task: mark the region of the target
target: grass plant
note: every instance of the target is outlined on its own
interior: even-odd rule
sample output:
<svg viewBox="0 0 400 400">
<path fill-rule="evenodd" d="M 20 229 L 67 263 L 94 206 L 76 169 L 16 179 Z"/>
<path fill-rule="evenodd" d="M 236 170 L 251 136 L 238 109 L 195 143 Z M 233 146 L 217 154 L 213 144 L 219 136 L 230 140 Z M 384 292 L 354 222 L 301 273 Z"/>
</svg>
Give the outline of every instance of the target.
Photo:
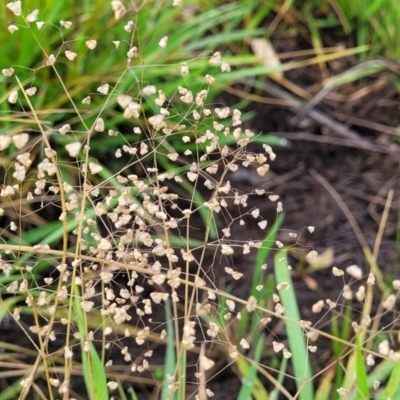
<svg viewBox="0 0 400 400">
<path fill-rule="evenodd" d="M 253 132 L 245 127 L 246 114 L 234 107 L 227 107 L 216 97 L 225 85 L 238 79 L 297 68 L 296 62 L 274 67 L 259 63 L 255 56 L 236 56 L 235 43 L 263 35 L 258 25 L 274 7 L 264 7 L 262 2 L 232 2 L 207 9 L 194 3 L 183 7 L 180 1 L 142 1 L 140 5 L 114 0 L 107 9 L 102 2 L 67 2 L 38 9 L 15 0 L 2 7 L 10 35 L 4 48 L 1 107 L 0 152 L 1 195 L 0 216 L 0 327 L 24 333 L 22 344 L 0 340 L 0 400 L 22 399 L 134 399 L 138 398 L 182 400 L 212 398 L 212 383 L 228 368 L 242 380 L 237 399 L 323 399 L 384 397 L 398 398 L 399 357 L 393 338 L 398 318 L 395 308 L 400 282 L 394 280 L 391 286 L 375 285 L 381 228 L 374 249 L 366 253 L 370 269 L 365 277 L 360 267 L 333 268 L 331 279 L 342 283 L 336 300 L 322 299 L 308 311 L 314 321 L 304 320 L 291 276 L 290 248 L 303 248 L 307 259 L 318 257 L 317 252 L 302 245 L 295 232 L 282 230 L 284 215 L 279 196 L 254 186 L 248 193 L 230 183 L 240 171 L 264 178 L 276 156 L 270 144 L 285 144 L 282 140 Z M 318 361 L 319 337 L 329 341 L 334 349 L 323 365 Z M 256 197 L 274 206 L 273 216 L 250 204 Z M 250 259 L 248 271 L 236 267 L 238 256 Z M 296 244 L 285 246 L 278 235 L 287 232 Z M 376 311 L 371 307 L 377 295 L 384 298 Z M 249 277 L 249 291 L 240 290 L 241 283 Z M 19 41 L 25 43 L 20 54 L 14 51 Z M 381 227 L 385 225 L 388 208 L 384 211 Z M 320 63 L 321 57 L 314 57 L 307 62 Z"/>
</svg>

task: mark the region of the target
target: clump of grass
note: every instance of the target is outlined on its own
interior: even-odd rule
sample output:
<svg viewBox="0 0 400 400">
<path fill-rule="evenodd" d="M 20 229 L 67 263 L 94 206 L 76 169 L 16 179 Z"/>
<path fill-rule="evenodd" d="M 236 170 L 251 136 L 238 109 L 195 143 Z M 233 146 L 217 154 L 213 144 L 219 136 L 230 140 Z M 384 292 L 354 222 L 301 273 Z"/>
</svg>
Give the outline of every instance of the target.
<svg viewBox="0 0 400 400">
<path fill-rule="evenodd" d="M 108 21 L 119 35 L 109 42 L 102 42 L 101 32 L 94 38 L 74 36 L 72 21 L 62 19 L 60 27 L 46 23 L 60 35 L 59 47 L 48 50 L 35 31 L 44 27 L 35 11 L 26 14 L 18 0 L 7 5 L 17 22 L 8 25 L 14 39 L 21 29 L 32 35 L 34 44 L 41 50 L 37 67 L 26 70 L 19 64 L 2 69 L 9 88 L 3 102 L 8 126 L 0 134 L 2 165 L 0 253 L 1 321 L 8 319 L 23 332 L 27 346 L 2 342 L 5 370 L 14 369 L 13 375 L 0 371 L 5 380 L 0 399 L 27 398 L 33 393 L 42 399 L 88 399 L 135 398 L 134 390 L 151 392 L 151 398 L 177 399 L 213 397 L 209 384 L 225 367 L 234 369 L 244 382 L 237 398 L 311 398 L 315 394 L 324 399 L 322 390 L 332 382 L 331 369 L 340 366 L 347 372 L 335 384 L 337 396 L 343 393 L 365 398 L 377 384 L 368 378 L 379 374 L 377 368 L 367 371 L 363 363 L 365 356 L 370 367 L 374 356 L 387 359 L 387 367 L 380 380 L 389 382 L 385 393 L 391 393 L 396 380 L 394 363 L 399 357 L 388 345 L 371 351 L 378 334 L 385 334 L 397 319 L 393 318 L 382 330 L 379 309 L 375 319 L 368 319 L 370 308 L 351 323 L 355 335 L 333 323 L 332 334 L 321 328 L 322 319 L 314 323 L 301 320 L 288 266 L 288 251 L 276 236 L 283 219 L 283 207 L 278 196 L 255 186 L 248 194 L 232 186 L 232 176 L 242 171 L 264 177 L 276 156 L 266 140 L 243 126 L 241 111 L 220 105 L 210 96 L 219 75 L 231 72 L 221 50 L 176 63 L 169 63 L 171 41 L 159 26 L 154 41 L 138 46 L 139 34 L 130 18 L 142 9 L 128 10 L 121 1 L 111 1 L 114 14 Z M 86 64 L 78 59 L 89 56 L 92 64 L 98 50 L 118 53 L 119 77 L 97 74 L 91 77 L 91 89 L 80 90 L 74 81 Z M 335 358 L 319 373 L 313 366 L 317 335 L 328 337 L 335 346 Z M 246 273 L 236 267 L 235 256 L 256 256 L 253 283 L 247 296 L 235 294 Z M 157 67 L 176 77 L 179 83 L 161 91 L 152 81 Z M 253 196 L 275 204 L 275 222 L 269 222 L 260 209 L 250 206 Z M 51 90 L 64 102 L 45 104 L 47 90 L 35 85 L 35 81 L 45 82 L 48 76 L 54 84 Z M 340 299 L 316 304 L 313 312 L 335 313 Z M 274 276 L 267 274 L 267 257 L 272 250 L 277 250 Z M 145 45 L 153 49 L 157 64 L 146 64 Z M 389 312 L 394 306 L 396 295 L 391 294 L 381 306 Z M 164 11 L 171 16 L 179 14 L 179 0 Z M 345 323 L 355 316 L 340 311 L 334 321 L 344 316 Z M 192 66 L 202 65 L 203 75 L 192 73 Z M 282 332 L 274 333 L 282 320 L 286 328 Z M 322 374 L 321 386 L 316 388 L 313 381 Z M 360 281 L 359 269 L 348 270 Z M 278 368 L 268 366 L 271 359 L 278 362 Z M 286 390 L 285 379 L 296 382 Z M 317 254 L 311 249 L 307 249 L 309 258 Z M 368 275 L 368 284 L 373 285 L 373 274 Z M 63 108 L 52 108 L 52 104 L 63 104 Z M 351 301 L 348 285 L 345 298 Z"/>
</svg>

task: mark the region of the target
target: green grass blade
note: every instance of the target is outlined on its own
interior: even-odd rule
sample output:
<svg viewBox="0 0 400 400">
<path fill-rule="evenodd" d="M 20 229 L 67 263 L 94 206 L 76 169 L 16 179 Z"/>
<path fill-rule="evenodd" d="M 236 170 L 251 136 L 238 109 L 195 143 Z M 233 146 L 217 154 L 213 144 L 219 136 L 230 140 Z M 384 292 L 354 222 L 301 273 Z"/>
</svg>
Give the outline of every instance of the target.
<svg viewBox="0 0 400 400">
<path fill-rule="evenodd" d="M 187 350 L 184 347 L 180 353 L 178 363 L 178 378 L 180 381 L 179 387 L 177 392 L 176 397 L 179 400 L 185 400 L 187 395 L 186 392 L 186 379 L 181 379 L 186 377 L 187 363 Z M 167 399 L 170 400 L 170 398 Z"/>
<path fill-rule="evenodd" d="M 90 357 L 90 366 L 93 372 L 93 381 L 96 395 L 99 400 L 108 400 L 109 398 L 107 390 L 107 379 L 104 366 L 99 355 L 94 346 L 93 343 L 90 343 L 90 352 L 89 350 Z"/>
<path fill-rule="evenodd" d="M 5 389 L 2 390 L 0 394 L 0 400 L 14 400 L 18 398 L 18 394 L 20 393 L 22 388 L 20 379 L 9 386 Z"/>
<path fill-rule="evenodd" d="M 345 368 L 346 372 L 344 375 L 344 378 L 341 384 L 342 387 L 349 390 L 353 387 L 354 387 L 354 383 L 356 380 L 356 354 L 352 353 L 349 357 Z"/>
<path fill-rule="evenodd" d="M 374 381 L 384 382 L 387 381 L 394 368 L 396 364 L 396 362 L 391 360 L 383 360 L 377 364 L 374 368 L 374 369 L 369 372 L 368 377 L 368 383 L 370 390 L 373 386 Z"/>
<path fill-rule="evenodd" d="M 10 297 L 6 299 L 1 299 L 0 304 L 0 325 L 2 324 L 1 323 L 5 317 L 10 311 L 14 309 L 15 304 L 24 299 L 24 297 L 22 296 L 16 296 L 14 297 Z M 15 276 L 14 279 L 12 280 L 15 280 Z"/>
<path fill-rule="evenodd" d="M 394 366 L 384 392 L 383 394 L 383 398 L 392 398 L 396 394 L 397 390 L 400 386 L 400 362 L 396 362 Z"/>
<path fill-rule="evenodd" d="M 278 400 L 280 392 L 281 392 L 280 388 L 282 385 L 285 378 L 285 376 L 287 368 L 288 360 L 284 358 L 280 360 L 279 371 L 278 375 L 277 380 L 280 386 L 275 386 L 274 390 L 272 391 L 270 396 L 271 400 Z"/>
<path fill-rule="evenodd" d="M 389 360 L 383 360 L 375 366 L 373 370 L 369 371 L 367 378 L 368 387 L 370 391 L 375 390 L 373 386 L 375 381 L 382 382 L 386 382 L 389 378 L 396 364 L 396 362 Z M 400 396 L 398 396 L 398 389 L 395 394 L 392 396 L 392 400 L 400 400 Z M 358 393 L 353 393 L 349 396 L 349 400 L 355 400 Z M 373 399 L 373 394 L 369 396 Z M 323 399 L 318 399 L 321 400 Z"/>
<path fill-rule="evenodd" d="M 264 271 L 260 268 L 266 261 L 274 245 L 278 231 L 284 219 L 284 213 L 280 213 L 278 217 L 273 226 L 269 230 L 266 234 L 260 249 L 258 252 L 256 261 L 254 269 L 253 278 L 250 294 L 259 300 L 260 294 L 256 289 L 256 287 L 264 282 L 264 276 L 263 278 Z M 244 337 L 246 333 L 249 329 L 249 321 L 251 317 L 246 311 L 242 316 L 239 326 L 238 333 L 238 340 Z M 253 323 L 259 323 L 258 319 Z M 254 331 L 251 328 L 250 331 Z M 253 329 L 254 327 L 252 323 Z"/>
<path fill-rule="evenodd" d="M 296 379 L 296 383 L 297 387 L 300 392 L 300 398 L 309 399 L 314 399 L 314 391 L 312 381 L 312 376 L 309 355 L 308 357 L 307 342 L 304 335 L 303 329 L 298 325 L 289 321 L 285 321 L 289 345 L 289 350 L 292 354 L 292 362 Z M 277 285 L 281 283 L 286 282 L 290 285 L 289 289 L 280 291 L 279 293 L 282 305 L 286 308 L 285 316 L 296 321 L 300 321 L 300 314 L 294 290 L 290 271 L 287 266 L 287 257 L 285 251 L 279 251 L 275 256 L 274 261 L 275 275 Z"/>
<path fill-rule="evenodd" d="M 244 360 L 246 365 L 247 366 L 243 365 L 241 372 L 245 372 L 245 377 L 242 383 L 240 391 L 237 398 L 239 400 L 248 400 L 252 396 L 256 399 L 269 399 L 268 393 L 264 391 L 261 395 L 264 397 L 259 398 L 260 392 L 255 392 L 258 393 L 257 398 L 254 392 L 255 386 L 255 382 L 257 378 L 257 367 L 254 365 L 260 361 L 264 344 L 265 335 L 263 333 L 257 342 L 257 343 L 253 359 L 253 363 L 249 366 L 244 359 L 237 360 L 243 364 Z"/>
<path fill-rule="evenodd" d="M 83 369 L 83 376 L 86 388 L 90 396 L 99 400 L 109 400 L 106 374 L 104 366 L 92 342 L 89 342 L 89 350 L 87 353 L 84 349 L 84 343 L 86 336 L 85 322 L 82 308 L 80 302 L 81 297 L 79 291 L 79 289 L 76 285 L 75 289 L 74 310 L 74 319 L 77 323 L 81 339 L 81 353 Z"/>
<path fill-rule="evenodd" d="M 246 39 L 252 37 L 261 36 L 265 33 L 265 29 L 261 28 L 251 30 L 237 30 L 233 32 L 225 32 L 218 34 L 210 36 L 205 37 L 193 43 L 186 46 L 186 50 L 192 51 L 201 49 L 206 48 L 215 48 L 217 44 L 220 45 L 223 43 L 231 43 L 235 41 Z"/>
<path fill-rule="evenodd" d="M 331 368 L 323 375 L 321 380 L 316 391 L 314 400 L 328 400 L 332 398 L 332 388 L 334 381 L 335 374 L 337 370 L 335 368 Z"/>
<path fill-rule="evenodd" d="M 197 248 L 202 248 L 204 245 L 204 241 L 199 240 L 190 238 L 188 239 L 177 236 L 169 235 L 168 240 L 169 242 L 172 247 L 185 248 L 188 244 L 188 247 L 192 249 Z M 165 239 L 165 236 L 161 235 L 158 235 L 159 238 L 161 238 Z"/>
<path fill-rule="evenodd" d="M 261 268 L 266 261 L 271 251 L 275 246 L 276 237 L 284 219 L 284 213 L 278 214 L 278 216 L 274 224 L 270 229 L 265 236 L 260 249 L 257 255 L 251 289 L 251 294 L 255 296 L 258 292 L 256 291 L 256 287 L 262 282 L 263 278 L 263 271 Z"/>
<path fill-rule="evenodd" d="M 118 388 L 117 388 L 119 396 L 120 396 L 120 400 L 128 400 L 128 399 L 123 388 L 121 384 L 121 380 L 119 379 L 117 380 L 118 384 Z"/>
<path fill-rule="evenodd" d="M 127 390 L 131 397 L 131 400 L 139 400 L 139 399 L 136 393 L 132 387 L 131 387 Z"/>
<path fill-rule="evenodd" d="M 347 341 L 350 334 L 351 326 L 352 309 L 351 304 L 348 304 L 348 307 L 345 308 L 343 321 L 342 322 L 342 327 L 340 330 L 337 317 L 332 319 L 331 330 L 332 336 L 340 338 Z M 344 371 L 341 365 L 338 363 L 336 366 L 336 372 L 334 375 L 335 389 L 341 388 L 343 381 L 344 375 Z M 337 341 L 332 341 L 332 346 L 333 354 L 336 359 L 340 359 L 345 346 L 344 344 Z"/>
<path fill-rule="evenodd" d="M 356 349 L 356 373 L 357 379 L 356 383 L 357 389 L 357 400 L 370 399 L 368 386 L 367 373 L 365 363 L 362 351 L 360 345 Z"/>
<path fill-rule="evenodd" d="M 165 358 L 164 371 L 162 387 L 161 400 L 165 400 L 169 399 L 172 400 L 176 399 L 175 393 L 171 393 L 168 387 L 171 382 L 168 376 L 173 376 L 175 372 L 176 361 L 175 354 L 175 342 L 173 321 L 173 317 L 171 311 L 171 306 L 168 300 L 165 303 L 166 324 L 167 338 L 167 342 Z"/>
</svg>

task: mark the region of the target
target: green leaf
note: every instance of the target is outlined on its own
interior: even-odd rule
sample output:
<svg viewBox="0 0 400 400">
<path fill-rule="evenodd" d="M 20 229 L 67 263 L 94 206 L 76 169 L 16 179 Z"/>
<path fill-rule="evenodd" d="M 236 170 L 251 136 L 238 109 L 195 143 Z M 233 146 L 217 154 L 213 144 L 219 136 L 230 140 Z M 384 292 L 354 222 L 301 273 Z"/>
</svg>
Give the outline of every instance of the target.
<svg viewBox="0 0 400 400">
<path fill-rule="evenodd" d="M 256 287 L 264 282 L 264 272 L 261 267 L 266 261 L 272 249 L 274 248 L 277 234 L 280 227 L 284 219 L 284 213 L 280 213 L 273 226 L 268 231 L 265 236 L 261 246 L 258 252 L 256 262 L 253 271 L 253 278 L 250 293 L 253 296 L 258 300 L 260 296 L 260 292 L 256 290 Z M 254 332 L 255 324 L 259 324 L 258 318 L 256 318 L 250 323 L 252 316 L 248 312 L 244 312 L 239 323 L 238 334 L 237 336 L 238 340 L 245 336 L 247 331 Z M 251 328 L 248 328 L 250 324 Z"/>
<path fill-rule="evenodd" d="M 268 394 L 263 386 L 257 378 L 257 370 L 256 366 L 260 361 L 262 353 L 264 346 L 265 335 L 263 333 L 257 341 L 257 343 L 253 358 L 251 364 L 246 360 L 242 358 L 238 358 L 237 362 L 240 371 L 244 377 L 240 391 L 237 397 L 238 400 L 248 400 L 252 395 L 254 399 L 259 400 L 268 400 L 269 398 Z"/>
<path fill-rule="evenodd" d="M 176 398 L 175 393 L 171 393 L 168 387 L 171 383 L 169 376 L 174 376 L 176 364 L 175 349 L 175 338 L 173 322 L 173 316 L 171 312 L 171 305 L 169 300 L 166 300 L 165 303 L 166 327 L 167 335 L 167 344 L 166 348 L 164 370 L 162 387 L 161 400 L 175 400 Z"/>
<path fill-rule="evenodd" d="M 331 399 L 333 382 L 337 369 L 333 368 L 329 368 L 326 372 L 322 377 L 320 381 L 319 385 L 316 391 L 314 400 L 327 400 Z"/>
<path fill-rule="evenodd" d="M 5 317 L 12 311 L 15 305 L 15 304 L 24 299 L 24 297 L 22 296 L 13 296 L 15 297 L 10 297 L 0 301 L 0 325 Z"/>
<path fill-rule="evenodd" d="M 370 398 L 367 377 L 367 373 L 365 365 L 365 361 L 363 355 L 360 345 L 356 349 L 356 372 L 357 400 L 364 400 Z M 357 345 L 358 344 L 358 340 L 356 340 Z M 357 334 L 357 338 L 359 337 Z"/>
<path fill-rule="evenodd" d="M 400 362 L 396 362 L 394 366 L 391 373 L 390 377 L 383 394 L 383 398 L 390 399 L 388 398 L 393 398 L 397 391 L 400 386 Z M 399 398 L 400 397 L 396 397 L 396 400 Z"/>
<path fill-rule="evenodd" d="M 0 400 L 14 400 L 18 398 L 18 394 L 20 393 L 22 388 L 21 383 L 22 379 L 16 381 L 6 388 L 1 390 L 0 396 Z"/>
<path fill-rule="evenodd" d="M 291 360 L 293 365 L 294 373 L 296 380 L 296 384 L 300 394 L 299 398 L 310 399 L 314 399 L 314 393 L 310 360 L 308 355 L 307 342 L 302 328 L 297 323 L 285 320 L 285 324 L 289 345 L 289 350 L 292 354 Z M 289 289 L 284 289 L 279 292 L 280 299 L 282 304 L 286 310 L 284 315 L 294 321 L 300 322 L 300 314 L 290 272 L 288 268 L 287 257 L 285 251 L 281 250 L 275 255 L 274 264 L 276 281 L 277 285 L 285 282 L 289 285 Z"/>
<path fill-rule="evenodd" d="M 101 400 L 109 400 L 107 382 L 107 378 L 104 365 L 95 348 L 91 340 L 89 343 L 89 351 L 84 350 L 85 339 L 87 335 L 84 312 L 81 306 L 80 301 L 82 298 L 77 285 L 75 285 L 74 292 L 74 303 L 73 307 L 74 315 L 74 319 L 77 323 L 79 332 L 81 338 L 81 353 L 83 369 L 83 376 L 86 388 L 90 398 Z"/>
</svg>

